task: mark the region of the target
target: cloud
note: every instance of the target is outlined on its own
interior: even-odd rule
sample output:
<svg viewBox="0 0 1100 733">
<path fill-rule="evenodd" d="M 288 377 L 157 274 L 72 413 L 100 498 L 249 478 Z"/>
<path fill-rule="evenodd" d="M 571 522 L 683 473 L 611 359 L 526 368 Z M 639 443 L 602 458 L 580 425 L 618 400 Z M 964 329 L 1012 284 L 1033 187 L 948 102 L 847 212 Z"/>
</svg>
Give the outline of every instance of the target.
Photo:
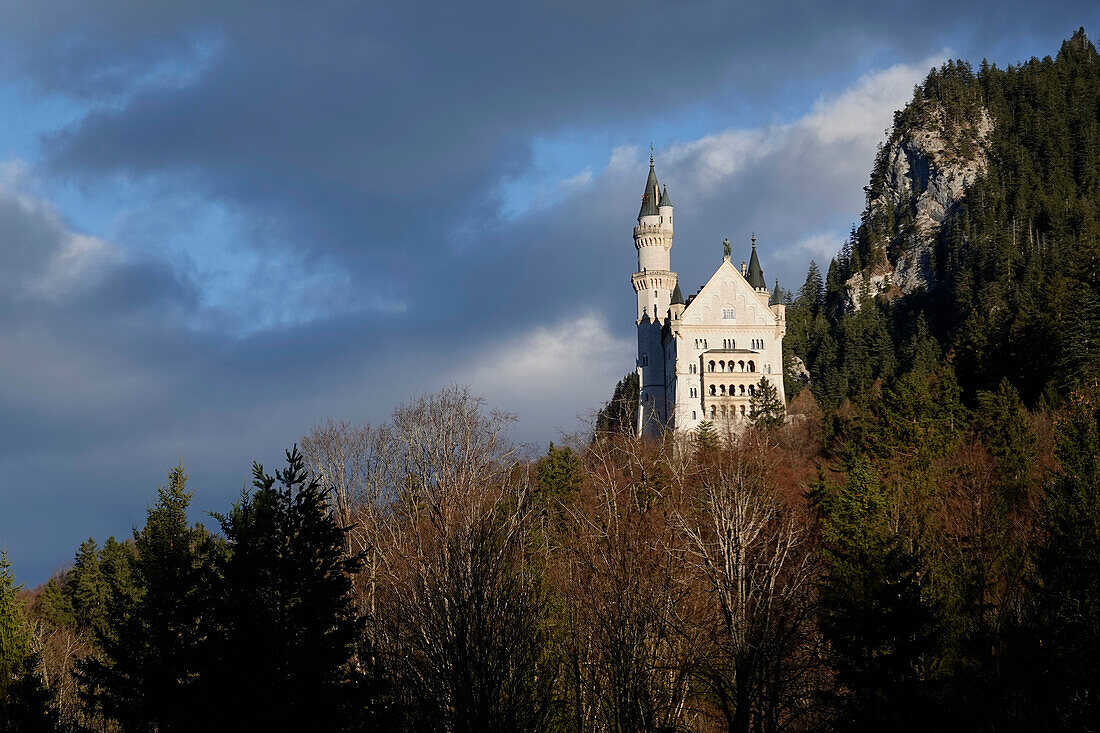
<svg viewBox="0 0 1100 733">
<path fill-rule="evenodd" d="M 0 185 L 0 255 L 6 263 L 7 297 L 20 297 L 51 301 L 63 300 L 94 286 L 109 267 L 119 260 L 119 252 L 112 244 L 97 237 L 70 231 L 59 213 L 53 205 L 16 188 L 21 180 L 21 165 L 16 161 L 8 161 L 4 166 L 4 183 Z"/>
<path fill-rule="evenodd" d="M 499 343 L 489 343 L 474 353 L 472 362 L 457 374 L 458 381 L 469 384 L 475 392 L 486 396 L 490 403 L 528 417 L 527 422 L 571 432 L 576 429 L 576 419 L 583 410 L 600 405 L 610 397 L 609 386 L 622 377 L 624 369 L 634 360 L 635 340 L 622 337 L 620 329 L 611 329 L 603 315 L 591 312 L 583 312 L 562 319 L 553 324 L 513 335 Z M 547 435 L 525 430 L 532 439 L 547 439 Z"/>
</svg>

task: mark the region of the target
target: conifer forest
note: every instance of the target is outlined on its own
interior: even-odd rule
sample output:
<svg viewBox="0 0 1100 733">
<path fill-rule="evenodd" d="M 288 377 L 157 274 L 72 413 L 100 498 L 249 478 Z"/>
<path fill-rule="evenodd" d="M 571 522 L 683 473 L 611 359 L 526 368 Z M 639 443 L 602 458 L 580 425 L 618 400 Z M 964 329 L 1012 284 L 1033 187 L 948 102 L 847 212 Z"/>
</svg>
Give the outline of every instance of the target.
<svg viewBox="0 0 1100 733">
<path fill-rule="evenodd" d="M 74 550 L 72 563 L 35 589 L 16 585 L 12 557 L 0 559 L 0 729 L 14 731 L 550 731 L 627 733 L 833 731 L 1100 731 L 1100 55 L 1081 30 L 1053 56 L 1003 68 L 954 60 L 932 71 L 896 118 L 868 180 L 866 209 L 835 260 L 811 266 L 803 285 L 786 293 L 785 406 L 765 378 L 755 393 L 749 429 L 731 434 L 716 424 L 654 442 L 634 437 L 638 377 L 625 376 L 584 435 L 530 449 L 508 439 L 511 418 L 460 386 L 413 398 L 379 425 L 322 419 L 274 466 L 253 465 L 251 484 L 234 504 L 208 516 L 192 504 L 186 465 L 168 466 L 162 486 L 150 488 L 147 518 L 127 537 L 90 538 Z M 872 205 L 887 184 L 890 145 L 931 124 L 943 129 L 947 154 L 966 160 L 982 149 L 988 164 L 948 213 L 930 245 L 928 282 L 912 292 L 866 286 L 917 238 L 914 211 Z M 975 130 L 986 115 L 992 131 L 979 144 Z"/>
</svg>

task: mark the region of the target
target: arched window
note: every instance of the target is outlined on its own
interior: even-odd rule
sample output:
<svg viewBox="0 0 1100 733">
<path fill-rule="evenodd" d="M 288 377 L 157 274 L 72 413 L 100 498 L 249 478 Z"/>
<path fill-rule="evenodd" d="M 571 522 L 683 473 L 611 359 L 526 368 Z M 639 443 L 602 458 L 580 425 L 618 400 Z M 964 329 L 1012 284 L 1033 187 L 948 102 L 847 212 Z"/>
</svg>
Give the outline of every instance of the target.
<svg viewBox="0 0 1100 733">
<path fill-rule="evenodd" d="M 710 389 L 710 393 L 711 397 L 716 395 L 716 386 L 711 384 Z"/>
<path fill-rule="evenodd" d="M 744 396 L 746 392 L 745 389 L 745 385 L 740 385 L 740 393 L 743 397 Z"/>
<path fill-rule="evenodd" d="M 742 417 L 744 417 L 746 412 L 745 406 L 741 404 L 740 409 L 740 413 Z"/>
<path fill-rule="evenodd" d="M 720 385 L 720 390 L 721 396 L 725 396 L 726 394 L 726 386 L 724 385 Z"/>
<path fill-rule="evenodd" d="M 750 396 L 755 396 L 755 386 L 753 385 L 749 385 L 748 387 L 748 391 Z"/>
<path fill-rule="evenodd" d="M 698 419 L 696 417 L 696 411 L 692 411 L 692 420 Z"/>
<path fill-rule="evenodd" d="M 745 370 L 745 362 L 743 361 L 739 361 L 738 364 L 739 367 L 739 371 L 744 372 Z"/>
<path fill-rule="evenodd" d="M 708 371 L 710 372 L 714 372 L 715 370 L 715 362 L 711 360 L 708 364 Z"/>
<path fill-rule="evenodd" d="M 643 367 L 648 366 L 648 356 L 646 355 L 642 355 L 641 360 L 641 364 Z"/>
<path fill-rule="evenodd" d="M 748 364 L 748 371 L 751 372 L 755 372 L 755 365 L 753 361 L 749 361 Z"/>
<path fill-rule="evenodd" d="M 719 361 L 718 363 L 718 367 L 719 371 L 724 372 L 726 371 L 726 365 L 725 361 Z"/>
<path fill-rule="evenodd" d="M 737 394 L 736 385 L 731 384 L 729 387 L 729 394 L 731 397 L 736 395 Z"/>
</svg>

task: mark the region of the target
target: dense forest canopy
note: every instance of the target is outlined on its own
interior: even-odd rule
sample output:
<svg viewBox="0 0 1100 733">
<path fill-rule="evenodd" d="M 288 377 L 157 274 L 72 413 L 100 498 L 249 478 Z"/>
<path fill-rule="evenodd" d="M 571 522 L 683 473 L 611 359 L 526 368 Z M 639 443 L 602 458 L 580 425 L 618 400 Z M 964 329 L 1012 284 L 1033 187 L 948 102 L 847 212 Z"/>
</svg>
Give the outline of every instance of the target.
<svg viewBox="0 0 1100 733">
<path fill-rule="evenodd" d="M 707 421 L 694 433 L 644 442 L 633 435 L 638 396 L 637 375 L 623 378 L 587 433 L 532 455 L 508 440 L 509 417 L 457 386 L 400 405 L 382 425 L 325 420 L 305 436 L 274 475 L 254 464 L 252 486 L 208 528 L 187 520 L 191 496 L 184 466 L 174 466 L 132 538 L 84 541 L 69 565 L 36 590 L 16 588 L 9 557 L 0 553 L 0 731 L 342 730 L 643 732 L 704 731 L 1087 731 L 1100 721 L 1100 242 L 1100 58 L 1081 30 L 1051 57 L 1003 70 L 953 61 L 932 72 L 896 120 L 872 171 L 864 216 L 825 273 L 813 264 L 801 289 L 788 295 L 787 363 L 809 367 L 787 374 L 788 405 L 762 380 L 749 425 L 738 434 Z M 932 219 L 924 196 L 952 168 L 975 172 Z M 917 277 L 900 275 L 915 251 L 928 261 Z"/>
</svg>

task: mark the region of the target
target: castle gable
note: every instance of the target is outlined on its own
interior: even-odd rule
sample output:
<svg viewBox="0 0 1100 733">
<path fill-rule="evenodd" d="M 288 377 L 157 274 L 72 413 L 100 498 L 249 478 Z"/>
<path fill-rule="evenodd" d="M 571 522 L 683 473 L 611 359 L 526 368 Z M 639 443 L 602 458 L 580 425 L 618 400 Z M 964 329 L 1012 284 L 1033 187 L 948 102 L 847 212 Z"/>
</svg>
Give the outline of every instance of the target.
<svg viewBox="0 0 1100 733">
<path fill-rule="evenodd" d="M 776 315 L 759 296 L 737 269 L 728 259 L 724 259 L 721 265 L 702 289 L 690 300 L 681 317 L 681 322 L 686 325 L 742 325 L 775 326 Z"/>
</svg>

